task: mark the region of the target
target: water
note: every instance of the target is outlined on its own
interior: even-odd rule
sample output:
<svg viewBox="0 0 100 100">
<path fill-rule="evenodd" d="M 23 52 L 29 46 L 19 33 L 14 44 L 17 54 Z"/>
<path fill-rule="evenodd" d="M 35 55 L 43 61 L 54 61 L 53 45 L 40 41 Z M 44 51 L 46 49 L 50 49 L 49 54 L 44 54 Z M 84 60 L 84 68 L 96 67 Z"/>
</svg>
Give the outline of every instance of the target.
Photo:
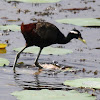
<svg viewBox="0 0 100 100">
<path fill-rule="evenodd" d="M 100 11 L 100 2 L 99 0 L 94 2 L 91 0 L 86 1 L 84 0 L 77 0 L 79 1 L 72 0 L 68 1 L 64 0 L 56 4 L 55 3 L 45 4 L 40 4 L 20 3 L 16 3 L 16 5 L 13 1 L 12 3 L 7 3 L 6 1 L 2 0 L 0 2 L 0 21 L 1 25 L 8 24 L 15 24 L 19 25 L 23 22 L 26 23 L 24 24 L 33 22 L 32 18 L 33 19 L 42 19 L 50 22 L 55 24 L 66 36 L 68 32 L 75 27 L 77 29 L 81 31 L 82 35 L 87 42 L 87 45 L 82 44 L 81 42 L 77 40 L 73 40 L 69 43 L 65 45 L 61 45 L 57 44 L 51 46 L 55 47 L 59 46 L 63 46 L 67 49 L 69 49 L 73 50 L 73 53 L 71 54 L 61 56 L 47 55 L 41 55 L 39 61 L 39 62 L 44 63 L 50 63 L 54 61 L 56 61 L 63 66 L 69 66 L 74 67 L 76 71 L 69 72 L 69 71 L 62 72 L 55 74 L 55 72 L 54 71 L 44 70 L 38 75 L 34 75 L 38 70 L 37 68 L 33 68 L 32 66 L 37 55 L 33 54 L 27 54 L 23 53 L 19 59 L 19 62 L 24 62 L 24 65 L 23 65 L 18 68 L 16 73 L 13 73 L 12 67 L 14 59 L 16 52 L 13 51 L 13 48 L 21 47 L 25 45 L 25 41 L 21 33 L 19 32 L 14 32 L 10 31 L 4 32 L 5 31 L 0 31 L 0 33 L 3 33 L 3 36 L 0 36 L 0 42 L 6 42 L 4 41 L 8 39 L 9 45 L 6 49 L 7 51 L 8 52 L 4 54 L 0 54 L 0 57 L 5 58 L 6 58 L 10 61 L 10 65 L 6 67 L 1 67 L 0 70 L 0 99 L 3 100 L 16 100 L 16 98 L 12 96 L 11 97 L 11 93 L 15 91 L 27 89 L 27 90 L 34 89 L 32 90 L 43 89 L 52 89 L 59 90 L 64 89 L 68 90 L 73 88 L 66 86 L 63 85 L 63 82 L 68 79 L 69 80 L 81 78 L 91 77 L 95 77 L 96 78 L 100 76 L 100 50 L 98 49 L 93 49 L 99 47 L 100 47 L 100 31 L 99 27 L 97 28 L 93 28 L 89 27 L 89 28 L 85 27 L 81 27 L 72 25 L 62 24 L 56 23 L 55 20 L 65 18 L 96 18 L 100 17 L 99 13 Z M 83 8 L 86 7 L 91 7 L 91 8 L 87 10 L 73 11 L 61 11 L 62 9 L 75 8 Z M 40 15 L 33 13 L 36 12 L 43 12 L 41 13 L 47 12 L 44 10 L 50 7 L 51 7 L 55 8 L 53 10 L 49 9 L 49 13 L 55 13 L 50 15 L 46 15 L 40 14 Z M 100 94 L 99 90 L 98 90 L 94 93 L 97 95 L 97 99 L 99 100 Z M 18 20 L 16 19 L 20 19 L 20 21 L 12 22 L 6 20 Z M 91 90 L 87 92 L 91 94 L 93 93 Z M 25 10 L 29 10 L 30 12 L 25 13 Z M 86 72 L 83 72 L 83 68 L 85 68 Z M 18 10 L 22 10 L 19 14 Z M 80 88 L 79 91 L 81 91 Z M 83 89 L 82 92 L 84 91 Z"/>
</svg>

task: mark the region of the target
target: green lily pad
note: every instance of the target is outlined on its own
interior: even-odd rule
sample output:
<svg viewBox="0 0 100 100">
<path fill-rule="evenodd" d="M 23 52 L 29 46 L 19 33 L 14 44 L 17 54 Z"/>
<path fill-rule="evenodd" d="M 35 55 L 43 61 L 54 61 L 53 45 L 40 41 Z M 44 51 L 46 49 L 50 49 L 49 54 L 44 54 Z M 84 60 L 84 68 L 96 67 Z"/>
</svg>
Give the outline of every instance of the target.
<svg viewBox="0 0 100 100">
<path fill-rule="evenodd" d="M 49 54 L 58 55 L 63 55 L 68 54 L 73 52 L 74 51 L 62 48 L 55 48 L 48 46 L 50 47 L 46 47 L 42 50 L 41 54 L 45 54 L 45 55 Z M 31 53 L 38 54 L 40 48 L 35 46 L 31 47 L 29 47 L 24 50 L 23 52 L 27 53 Z M 18 52 L 22 50 L 22 48 L 23 47 L 14 49 L 15 51 L 19 51 Z"/>
<path fill-rule="evenodd" d="M 90 18 L 70 18 L 68 19 L 64 19 L 56 20 L 56 22 L 60 23 L 64 23 L 71 24 L 79 26 L 88 26 L 86 27 L 91 26 L 93 26 L 91 27 L 96 26 L 100 26 L 100 19 Z"/>
<path fill-rule="evenodd" d="M 68 85 L 74 87 L 83 87 L 88 88 L 86 87 L 91 88 L 93 88 L 100 89 L 100 78 L 85 78 L 81 79 L 71 80 L 66 80 L 64 83 L 64 85 Z"/>
<path fill-rule="evenodd" d="M 6 59 L 4 58 L 0 58 L 0 66 L 9 65 L 10 62 Z"/>
<path fill-rule="evenodd" d="M 29 3 L 53 3 L 61 1 L 62 0 L 6 0 L 9 1 L 17 1 Z"/>
<path fill-rule="evenodd" d="M 15 96 L 16 96 L 18 100 L 96 100 L 96 97 L 94 96 L 92 96 L 86 93 L 80 93 L 74 90 L 68 91 L 55 90 L 51 90 L 43 89 L 45 90 L 41 90 L 35 91 L 37 90 L 31 90 L 17 91 L 11 94 Z"/>
<path fill-rule="evenodd" d="M 9 25 L 1 26 L 0 24 L 0 30 L 9 30 L 16 31 L 20 31 L 20 26 L 16 25 Z"/>
</svg>

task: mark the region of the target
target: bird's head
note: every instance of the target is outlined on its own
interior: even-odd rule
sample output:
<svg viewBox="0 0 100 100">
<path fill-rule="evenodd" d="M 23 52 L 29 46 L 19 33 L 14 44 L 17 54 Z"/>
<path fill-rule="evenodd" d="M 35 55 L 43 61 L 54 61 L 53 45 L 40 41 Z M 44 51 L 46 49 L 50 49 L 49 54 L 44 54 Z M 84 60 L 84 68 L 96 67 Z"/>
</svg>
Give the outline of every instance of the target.
<svg viewBox="0 0 100 100">
<path fill-rule="evenodd" d="M 81 33 L 77 30 L 75 28 L 68 33 L 70 34 L 68 34 L 71 39 L 73 39 L 74 38 L 79 40 L 86 44 L 86 42 L 82 37 Z"/>
</svg>

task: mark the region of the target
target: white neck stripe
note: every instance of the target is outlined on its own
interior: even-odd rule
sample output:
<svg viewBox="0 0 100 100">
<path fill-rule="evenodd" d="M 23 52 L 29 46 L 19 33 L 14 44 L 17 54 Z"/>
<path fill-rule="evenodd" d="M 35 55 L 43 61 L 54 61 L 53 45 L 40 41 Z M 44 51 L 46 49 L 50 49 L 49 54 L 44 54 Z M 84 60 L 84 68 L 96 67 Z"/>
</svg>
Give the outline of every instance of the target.
<svg viewBox="0 0 100 100">
<path fill-rule="evenodd" d="M 69 33 L 78 34 L 78 32 L 74 31 L 69 31 L 71 32 Z"/>
</svg>

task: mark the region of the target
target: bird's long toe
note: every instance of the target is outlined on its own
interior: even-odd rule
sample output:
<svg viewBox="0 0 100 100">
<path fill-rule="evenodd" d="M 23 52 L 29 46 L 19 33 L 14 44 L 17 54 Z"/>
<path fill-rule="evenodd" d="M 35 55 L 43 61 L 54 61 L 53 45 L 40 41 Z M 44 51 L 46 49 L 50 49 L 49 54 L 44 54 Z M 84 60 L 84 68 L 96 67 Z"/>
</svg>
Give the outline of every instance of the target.
<svg viewBox="0 0 100 100">
<path fill-rule="evenodd" d="M 38 69 L 40 69 L 44 68 L 37 62 L 35 62 L 35 66 L 38 67 L 40 68 Z"/>
</svg>

